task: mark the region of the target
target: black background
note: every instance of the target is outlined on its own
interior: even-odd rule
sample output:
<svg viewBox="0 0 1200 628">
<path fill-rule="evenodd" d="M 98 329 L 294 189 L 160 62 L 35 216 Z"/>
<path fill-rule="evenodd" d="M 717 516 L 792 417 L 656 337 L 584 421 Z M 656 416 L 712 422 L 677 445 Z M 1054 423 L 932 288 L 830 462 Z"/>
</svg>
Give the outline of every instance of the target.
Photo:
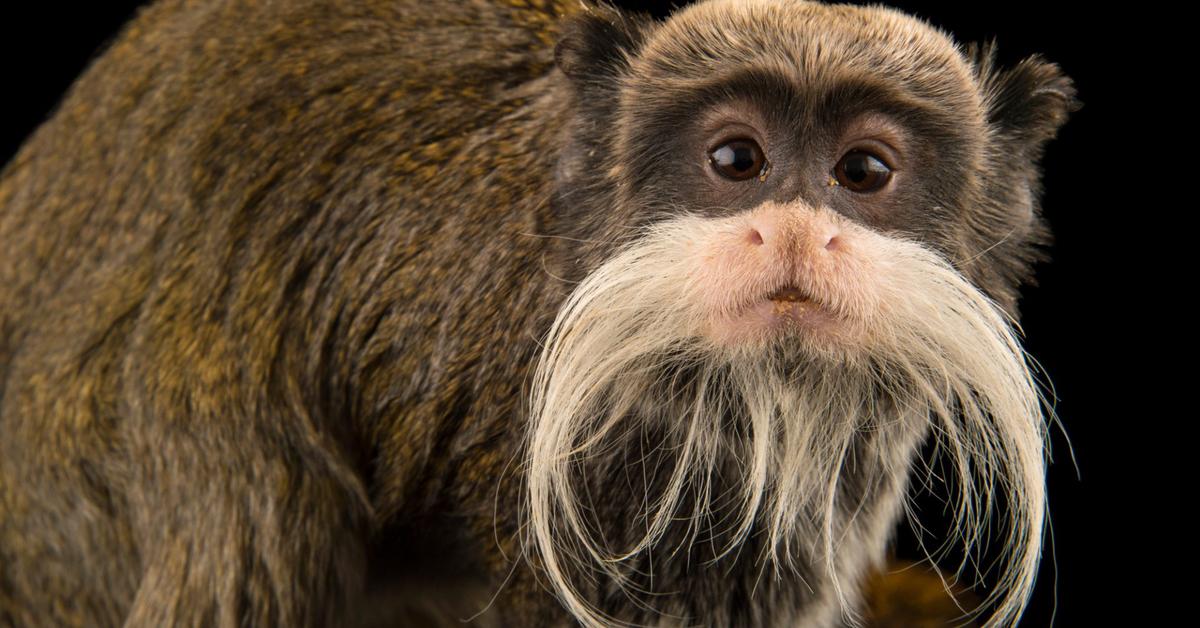
<svg viewBox="0 0 1200 628">
<path fill-rule="evenodd" d="M 1085 5 L 1066 7 L 1046 2 L 935 3 L 898 1 L 892 5 L 926 19 L 963 42 L 996 39 L 1004 66 L 1036 52 L 1057 63 L 1075 80 L 1084 108 L 1075 113 L 1048 149 L 1044 162 L 1044 209 L 1056 235 L 1051 262 L 1038 267 L 1038 286 L 1027 289 L 1021 304 L 1028 351 L 1043 365 L 1057 392 L 1057 410 L 1074 451 L 1078 473 L 1062 431 L 1055 428 L 1049 480 L 1053 542 L 1044 562 L 1036 593 L 1022 626 L 1073 626 L 1163 625 L 1152 619 L 1157 613 L 1137 582 L 1153 581 L 1151 564 L 1137 555 L 1145 538 L 1132 523 L 1143 518 L 1152 485 L 1143 478 L 1150 461 L 1149 429 L 1157 414 L 1136 401 L 1142 397 L 1142 366 L 1135 357 L 1136 306 L 1129 297 L 1138 258 L 1151 254 L 1155 234 L 1138 232 L 1138 222 L 1126 220 L 1141 176 L 1153 178 L 1156 173 L 1126 166 L 1139 158 L 1126 142 L 1136 130 L 1130 105 L 1144 79 L 1139 77 L 1137 28 L 1120 15 L 1107 15 Z M 69 84 L 136 10 L 138 2 L 113 1 L 3 9 L 0 31 L 0 56 L 4 69 L 3 116 L 0 120 L 0 162 L 7 162 L 29 132 L 47 117 Z M 644 8 L 665 15 L 669 3 L 639 3 Z M 902 535 L 900 553 L 912 555 L 911 539 Z"/>
</svg>

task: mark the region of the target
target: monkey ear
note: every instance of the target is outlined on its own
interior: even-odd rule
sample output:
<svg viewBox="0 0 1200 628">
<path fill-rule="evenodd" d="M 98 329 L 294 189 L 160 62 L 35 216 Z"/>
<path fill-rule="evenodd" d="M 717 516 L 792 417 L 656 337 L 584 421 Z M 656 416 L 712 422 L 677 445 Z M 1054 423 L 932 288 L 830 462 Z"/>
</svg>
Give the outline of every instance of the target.
<svg viewBox="0 0 1200 628">
<path fill-rule="evenodd" d="M 641 45 L 652 23 L 650 18 L 640 15 L 628 15 L 605 4 L 589 4 L 584 11 L 567 19 L 564 24 L 561 37 L 555 49 L 555 58 L 557 66 L 577 87 L 608 86 L 628 65 L 629 58 Z"/>
<path fill-rule="evenodd" d="M 966 53 L 973 61 L 988 110 L 988 123 L 1006 141 L 1013 145 L 1009 147 L 1036 158 L 1043 144 L 1054 137 L 1071 112 L 1078 110 L 1082 105 L 1075 97 L 1076 92 L 1073 83 L 1058 66 L 1035 55 L 1024 59 L 1012 69 L 1000 70 L 995 65 L 995 42 L 981 45 L 972 44 Z"/>
</svg>

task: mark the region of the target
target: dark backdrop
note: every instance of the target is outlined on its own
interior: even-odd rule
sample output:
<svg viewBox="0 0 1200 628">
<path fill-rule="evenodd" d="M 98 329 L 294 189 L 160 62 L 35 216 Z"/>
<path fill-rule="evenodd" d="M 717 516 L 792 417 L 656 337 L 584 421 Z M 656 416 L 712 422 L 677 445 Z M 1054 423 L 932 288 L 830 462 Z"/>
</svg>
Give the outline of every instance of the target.
<svg viewBox="0 0 1200 628">
<path fill-rule="evenodd" d="M 1038 286 L 1025 290 L 1022 307 L 1028 349 L 1044 367 L 1057 392 L 1057 410 L 1075 451 L 1078 475 L 1063 431 L 1054 429 L 1049 483 L 1053 536 L 1030 610 L 1021 626 L 1055 626 L 1122 625 L 1132 616 L 1143 616 L 1135 625 L 1154 625 L 1150 603 L 1136 583 L 1151 579 L 1146 561 L 1135 557 L 1143 539 L 1132 524 L 1153 501 L 1142 471 L 1151 459 L 1142 426 L 1156 419 L 1150 411 L 1133 403 L 1140 390 L 1129 373 L 1142 368 L 1133 361 L 1132 312 L 1139 309 L 1131 295 L 1131 265 L 1118 243 L 1142 244 L 1158 235 L 1131 233 L 1122 218 L 1130 201 L 1122 190 L 1136 186 L 1136 177 L 1146 176 L 1150 185 L 1157 173 L 1126 170 L 1113 151 L 1134 128 L 1126 119 L 1131 80 L 1129 54 L 1139 46 L 1135 27 L 1083 5 L 1071 8 L 1026 0 L 984 3 L 893 2 L 894 6 L 922 17 L 953 34 L 961 42 L 997 39 L 1001 61 L 1007 65 L 1036 52 L 1057 63 L 1075 80 L 1084 108 L 1075 113 L 1044 156 L 1045 212 L 1056 234 L 1052 262 L 1038 268 Z M 66 6 L 49 3 L 0 11 L 0 61 L 4 68 L 2 105 L 7 111 L 0 121 L 0 162 L 7 162 L 27 134 L 47 116 L 70 83 L 141 3 L 115 0 Z M 920 557 L 910 534 L 902 534 L 898 550 L 901 556 Z M 624 3 L 665 15 L 670 3 Z"/>
</svg>

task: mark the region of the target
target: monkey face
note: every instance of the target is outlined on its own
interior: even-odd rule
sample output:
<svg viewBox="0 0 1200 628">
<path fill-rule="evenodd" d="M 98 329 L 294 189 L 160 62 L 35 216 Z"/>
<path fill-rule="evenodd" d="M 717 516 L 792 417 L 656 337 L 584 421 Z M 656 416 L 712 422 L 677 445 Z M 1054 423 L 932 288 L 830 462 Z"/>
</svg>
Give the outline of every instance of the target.
<svg viewBox="0 0 1200 628">
<path fill-rule="evenodd" d="M 689 529 L 708 519 L 737 522 L 716 536 L 728 543 L 714 561 L 761 533 L 763 561 L 804 565 L 805 581 L 841 595 L 882 552 L 917 444 L 932 427 L 959 458 L 963 528 L 982 525 L 972 497 L 1005 485 L 1012 512 L 1011 552 L 998 597 L 998 618 L 1019 614 L 1037 568 L 1043 513 L 1043 422 L 1038 393 L 1010 323 L 1017 290 L 1045 233 L 1036 214 L 1037 157 L 1071 105 L 1071 84 L 1051 65 L 1032 60 L 1005 74 L 994 71 L 987 53 L 970 60 L 942 33 L 892 10 L 765 1 L 700 3 L 658 26 L 594 12 L 580 19 L 558 47 L 559 65 L 575 86 L 579 112 L 559 172 L 561 195 L 564 218 L 593 243 L 577 252 L 582 279 L 558 312 L 534 384 L 529 484 L 533 540 L 560 595 L 578 618 L 599 617 L 568 564 L 592 564 L 583 575 L 627 582 L 646 565 L 622 569 L 621 562 L 651 551 L 685 520 Z M 653 429 L 668 479 L 617 529 L 579 496 L 598 470 L 623 465 L 619 452 Z M 713 477 L 732 475 L 733 504 L 714 501 Z"/>
<path fill-rule="evenodd" d="M 654 34 L 632 67 L 621 101 L 618 146 L 632 206 L 661 208 L 661 215 L 690 211 L 721 225 L 721 235 L 697 243 L 696 281 L 704 286 L 697 297 L 708 305 L 706 334 L 718 344 L 759 343 L 788 332 L 802 332 L 788 342 L 851 350 L 866 342 L 865 333 L 881 326 L 870 314 L 877 312 L 888 275 L 877 268 L 891 255 L 889 239 L 915 240 L 949 258 L 956 253 L 955 240 L 978 186 L 984 108 L 968 67 L 948 41 L 888 12 L 874 15 L 884 33 L 868 38 L 851 28 L 826 28 L 818 15 L 769 5 L 713 19 L 702 11 L 682 16 Z M 711 61 L 699 60 L 681 45 L 677 29 L 706 29 Z M 755 35 L 776 36 L 791 55 L 783 61 L 755 40 Z M 1029 231 L 1034 215 L 1007 216 L 1010 228 Z M 916 53 L 884 43 L 919 35 Z M 888 77 L 873 68 L 895 68 Z"/>
</svg>

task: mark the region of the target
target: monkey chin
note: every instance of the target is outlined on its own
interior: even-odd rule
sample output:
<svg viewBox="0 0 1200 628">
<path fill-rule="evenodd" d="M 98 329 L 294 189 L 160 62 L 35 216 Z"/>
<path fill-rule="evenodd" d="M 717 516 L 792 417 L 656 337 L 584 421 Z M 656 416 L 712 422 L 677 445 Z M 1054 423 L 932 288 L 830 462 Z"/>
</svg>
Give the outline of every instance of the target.
<svg viewBox="0 0 1200 628">
<path fill-rule="evenodd" d="M 566 607 L 586 625 L 612 625 L 594 601 L 598 597 L 650 591 L 655 596 L 638 602 L 674 612 L 670 596 L 653 591 L 653 574 L 640 581 L 636 558 L 698 535 L 703 521 L 723 521 L 723 545 L 712 560 L 735 553 L 751 537 L 764 548 L 759 559 L 785 570 L 798 565 L 818 599 L 795 622 L 822 626 L 851 605 L 866 570 L 883 559 L 886 543 L 902 510 L 908 472 L 924 435 L 935 432 L 958 462 L 959 526 L 968 541 L 987 523 L 991 492 L 1003 490 L 1011 507 L 1006 576 L 997 591 L 1025 591 L 1036 573 L 1044 511 L 1042 402 L 1012 327 L 1001 310 L 933 250 L 840 221 L 827 211 L 808 209 L 794 226 L 795 240 L 816 236 L 817 246 L 786 246 L 787 264 L 757 248 L 741 247 L 752 214 L 719 219 L 685 215 L 657 224 L 590 273 L 566 299 L 546 339 L 532 385 L 527 479 L 530 544 Z M 615 488 L 588 483 L 629 462 L 628 452 L 642 450 L 647 432 L 657 437 L 655 494 L 631 492 L 622 503 L 642 504 L 631 533 L 605 530 L 604 506 L 587 496 Z M 612 582 L 614 590 L 584 593 L 580 582 Z M 1012 612 L 1019 600 L 997 597 L 1001 612 Z M 854 484 L 873 487 L 867 493 L 845 493 Z M 837 227 L 838 247 L 830 235 L 826 222 Z"/>
<path fill-rule="evenodd" d="M 834 358 L 840 350 L 851 346 L 853 324 L 811 297 L 790 295 L 782 297 L 766 297 L 728 316 L 714 317 L 705 330 L 705 335 L 719 351 L 772 352 L 778 355 L 786 355 L 801 352 Z"/>
</svg>

